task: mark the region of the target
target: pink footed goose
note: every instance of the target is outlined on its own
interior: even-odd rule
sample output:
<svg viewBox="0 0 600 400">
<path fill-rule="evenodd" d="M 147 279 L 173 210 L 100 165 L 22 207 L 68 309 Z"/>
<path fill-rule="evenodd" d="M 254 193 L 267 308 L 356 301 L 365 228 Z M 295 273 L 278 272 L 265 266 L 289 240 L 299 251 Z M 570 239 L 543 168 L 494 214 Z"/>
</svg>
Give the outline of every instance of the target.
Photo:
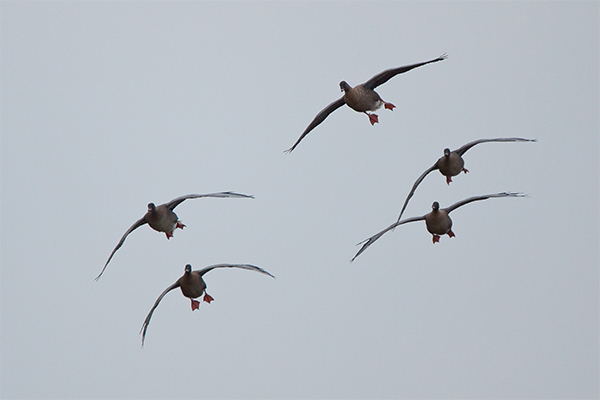
<svg viewBox="0 0 600 400">
<path fill-rule="evenodd" d="M 414 194 L 417 187 L 429 173 L 437 169 L 440 173 L 446 177 L 446 181 L 448 185 L 452 182 L 452 177 L 457 175 L 461 172 L 468 173 L 468 170 L 464 168 L 464 161 L 462 157 L 470 148 L 480 143 L 493 142 L 537 142 L 537 139 L 511 138 L 494 138 L 492 139 L 479 139 L 466 144 L 456 150 L 452 151 L 448 148 L 444 149 L 444 155 L 440 158 L 416 180 L 404 203 L 398 218 L 397 221 L 400 221 L 403 213 L 410 199 Z"/>
<path fill-rule="evenodd" d="M 434 244 L 440 241 L 440 235 L 446 234 L 450 237 L 456 237 L 452 230 L 452 221 L 449 215 L 452 211 L 462 206 L 472 202 L 491 198 L 510 197 L 525 197 L 526 195 L 521 193 L 503 192 L 501 193 L 470 197 L 453 204 L 445 209 L 440 209 L 437 200 L 432 205 L 432 211 L 425 215 L 418 217 L 413 217 L 394 223 L 387 228 L 371 237 L 359 243 L 363 245 L 357 253 L 351 260 L 353 261 L 363 252 L 377 240 L 387 232 L 400 225 L 421 220 L 425 220 L 427 231 L 433 235 L 432 239 Z"/>
<path fill-rule="evenodd" d="M 163 291 L 153 305 L 144 322 L 140 331 L 142 335 L 142 346 L 143 346 L 147 329 L 154 311 L 158 306 L 163 297 L 170 291 L 179 287 L 184 296 L 190 298 L 192 311 L 198 309 L 200 305 L 200 301 L 194 300 L 204 294 L 203 301 L 209 303 L 215 299 L 206 292 L 207 285 L 203 279 L 203 275 L 212 270 L 218 268 L 237 268 L 255 271 L 270 276 L 274 278 L 274 276 L 265 270 L 256 266 L 247 264 L 218 264 L 207 267 L 201 270 L 192 271 L 190 264 L 186 264 L 184 271 L 184 275 L 173 284 Z"/>
<path fill-rule="evenodd" d="M 123 244 L 127 236 L 136 229 L 144 224 L 148 223 L 151 228 L 159 232 L 164 232 L 169 240 L 173 235 L 173 231 L 177 228 L 183 229 L 186 226 L 180 222 L 177 216 L 172 210 L 187 199 L 192 199 L 205 197 L 226 198 L 232 197 L 235 198 L 254 198 L 254 196 L 230 192 L 219 192 L 208 194 L 191 194 L 178 197 L 167 203 L 157 206 L 153 203 L 149 203 L 147 211 L 145 215 L 137 221 L 127 230 L 113 250 L 100 273 L 95 279 L 97 281 L 101 276 L 115 253 Z"/>
<path fill-rule="evenodd" d="M 368 113 L 368 111 L 374 111 L 383 106 L 387 109 L 393 110 L 395 107 L 393 104 L 383 101 L 379 95 L 374 89 L 383 84 L 396 75 L 401 74 L 415 68 L 431 63 L 441 61 L 447 58 L 446 53 L 438 58 L 423 62 L 386 70 L 374 76 L 365 83 L 352 87 L 345 81 L 340 82 L 339 86 L 344 95 L 339 99 L 333 102 L 319 112 L 292 147 L 284 152 L 288 153 L 292 152 L 298 145 L 303 138 L 312 130 L 326 119 L 328 115 L 345 104 L 357 112 L 365 113 L 369 118 L 370 123 L 373 125 L 378 122 L 378 116 L 373 113 Z"/>
</svg>

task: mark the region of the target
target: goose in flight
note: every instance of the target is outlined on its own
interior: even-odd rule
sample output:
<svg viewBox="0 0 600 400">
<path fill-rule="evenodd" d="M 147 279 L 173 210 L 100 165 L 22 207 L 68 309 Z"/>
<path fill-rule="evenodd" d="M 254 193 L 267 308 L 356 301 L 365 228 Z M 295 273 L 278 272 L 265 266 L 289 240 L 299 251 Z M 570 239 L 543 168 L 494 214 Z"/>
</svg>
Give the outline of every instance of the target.
<svg viewBox="0 0 600 400">
<path fill-rule="evenodd" d="M 356 258 L 384 234 L 389 231 L 400 225 L 421 220 L 425 220 L 427 230 L 432 234 L 434 244 L 440 241 L 440 235 L 446 234 L 450 237 L 456 237 L 452 230 L 452 221 L 449 215 L 452 211 L 462 206 L 475 201 L 484 200 L 489 198 L 510 197 L 526 197 L 523 193 L 503 192 L 501 193 L 470 197 L 453 204 L 445 209 L 440 209 L 437 200 L 432 205 L 432 211 L 425 215 L 418 217 L 413 217 L 394 223 L 387 228 L 371 237 L 359 243 L 363 245 L 357 253 L 352 259 L 351 262 Z"/>
<path fill-rule="evenodd" d="M 395 106 L 382 100 L 378 93 L 374 89 L 383 84 L 393 77 L 397 75 L 418 67 L 431 63 L 441 61 L 447 58 L 446 53 L 437 58 L 423 62 L 386 70 L 376 75 L 366 82 L 362 84 L 352 87 L 345 81 L 340 82 L 339 87 L 344 93 L 343 97 L 333 102 L 319 112 L 292 147 L 284 152 L 288 153 L 292 152 L 304 137 L 312 130 L 326 119 L 328 115 L 345 104 L 356 111 L 365 113 L 369 118 L 370 123 L 373 125 L 378 122 L 378 116 L 373 113 L 370 114 L 366 111 L 374 111 L 383 106 L 387 109 L 393 110 Z"/>
<path fill-rule="evenodd" d="M 429 173 L 437 169 L 442 175 L 446 176 L 446 181 L 448 185 L 452 180 L 451 178 L 458 175 L 461 171 L 465 173 L 469 172 L 464 166 L 463 154 L 472 147 L 480 143 L 491 142 L 537 142 L 537 139 L 511 138 L 495 138 L 491 139 L 479 139 L 466 144 L 456 150 L 452 151 L 448 148 L 444 149 L 444 156 L 440 158 L 416 180 L 404 203 L 398 218 L 397 221 L 400 221 L 403 213 L 410 199 L 414 194 L 417 187 Z"/>
<path fill-rule="evenodd" d="M 153 203 L 149 203 L 146 214 L 138 220 L 127 230 L 113 250 L 99 275 L 94 279 L 97 281 L 103 273 L 115 253 L 123 244 L 127 236 L 136 229 L 144 224 L 148 223 L 151 228 L 155 230 L 166 234 L 167 240 L 173 236 L 173 231 L 177 228 L 183 229 L 186 226 L 180 222 L 177 216 L 172 210 L 187 199 L 192 199 L 204 197 L 209 197 L 224 198 L 228 197 L 241 198 L 255 198 L 251 195 L 240 194 L 232 192 L 220 192 L 208 194 L 191 194 L 178 197 L 167 203 L 157 206 Z"/>
<path fill-rule="evenodd" d="M 212 270 L 218 268 L 237 268 L 255 271 L 275 278 L 272 274 L 259 267 L 247 264 L 218 264 L 207 267 L 201 270 L 191 271 L 191 264 L 186 264 L 184 275 L 173 284 L 163 291 L 153 305 L 144 322 L 140 331 L 142 335 L 142 346 L 143 346 L 147 329 L 154 311 L 158 306 L 163 297 L 170 291 L 179 287 L 185 297 L 190 297 L 192 312 L 200 307 L 200 302 L 194 299 L 199 297 L 204 293 L 203 301 L 209 303 L 215 299 L 206 292 L 207 285 L 203 279 L 203 275 Z"/>
</svg>

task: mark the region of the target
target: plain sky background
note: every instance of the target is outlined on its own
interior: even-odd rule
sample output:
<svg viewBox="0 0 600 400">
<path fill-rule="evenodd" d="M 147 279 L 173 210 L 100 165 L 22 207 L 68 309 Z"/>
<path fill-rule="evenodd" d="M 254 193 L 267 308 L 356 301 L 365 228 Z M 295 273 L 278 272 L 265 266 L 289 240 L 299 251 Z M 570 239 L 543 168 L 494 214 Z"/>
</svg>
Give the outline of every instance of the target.
<svg viewBox="0 0 600 400">
<path fill-rule="evenodd" d="M 10 398 L 595 398 L 599 397 L 599 2 L 21 2 L 1 1 L 1 397 Z M 444 207 L 469 196 L 506 191 L 527 192 L 531 197 L 495 199 L 470 204 L 452 213 L 456 237 L 434 245 L 423 223 L 411 223 L 387 234 L 350 264 L 359 242 L 393 223 L 412 184 L 448 147 L 455 149 L 474 139 L 513 136 L 539 139 L 537 143 L 487 143 L 474 147 L 464 155 L 470 174 L 457 176 L 449 187 L 436 171 L 420 185 L 404 216 L 424 215 L 436 199 Z M 393 111 L 379 110 L 380 123 L 371 127 L 366 116 L 343 107 L 331 115 L 290 154 L 284 154 L 320 110 L 340 96 L 339 81 L 359 84 L 385 69 L 432 59 L 446 52 L 449 59 L 401 74 L 377 89 L 381 96 L 398 107 Z M 186 227 L 169 239 L 145 226 L 130 235 L 98 282 L 93 281 L 124 231 L 145 213 L 147 202 L 164 203 L 182 194 L 227 191 L 256 195 L 255 199 L 200 199 L 186 201 L 175 210 Z M 180 276 L 187 262 L 197 269 L 216 263 L 253 263 L 273 273 L 277 279 L 242 270 L 215 270 L 204 276 L 215 302 L 194 312 L 179 290 L 168 293 L 155 313 L 142 349 L 138 330 L 157 296 Z"/>
</svg>

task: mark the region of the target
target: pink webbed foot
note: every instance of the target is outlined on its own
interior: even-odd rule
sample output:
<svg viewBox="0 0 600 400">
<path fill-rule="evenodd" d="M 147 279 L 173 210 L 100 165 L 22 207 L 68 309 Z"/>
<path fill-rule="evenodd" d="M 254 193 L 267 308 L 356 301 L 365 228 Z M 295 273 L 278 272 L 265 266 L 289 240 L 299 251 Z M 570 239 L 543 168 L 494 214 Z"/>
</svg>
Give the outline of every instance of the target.
<svg viewBox="0 0 600 400">
<path fill-rule="evenodd" d="M 440 236 L 438 235 L 433 235 L 433 240 L 432 238 L 433 244 L 434 244 L 440 241 Z"/>
<path fill-rule="evenodd" d="M 167 239 L 171 239 L 169 238 L 173 237 L 173 232 L 165 232 Z"/>
<path fill-rule="evenodd" d="M 368 115 L 370 123 L 373 125 L 376 123 L 378 123 L 378 116 L 376 114 L 372 113 L 371 114 L 367 113 L 366 114 Z"/>
<path fill-rule="evenodd" d="M 467 169 L 463 168 L 462 169 L 462 170 L 465 174 L 469 172 Z"/>
<path fill-rule="evenodd" d="M 384 102 L 384 106 L 386 110 L 387 109 L 394 111 L 393 110 L 396 106 L 390 103 L 386 102 Z"/>
<path fill-rule="evenodd" d="M 192 311 L 199 309 L 200 304 L 201 303 L 196 300 L 192 299 L 191 300 L 191 305 Z"/>
<path fill-rule="evenodd" d="M 186 226 L 179 221 L 177 221 L 176 225 L 176 229 L 178 228 L 180 229 L 182 229 Z"/>
<path fill-rule="evenodd" d="M 452 238 L 453 237 L 455 237 L 455 234 L 451 231 L 453 230 L 449 230 L 447 233 L 448 236 Z"/>
<path fill-rule="evenodd" d="M 203 300 L 204 301 L 210 304 L 214 299 L 214 298 L 207 293 L 205 291 L 205 294 Z"/>
<path fill-rule="evenodd" d="M 446 176 L 446 181 L 449 186 L 450 182 L 452 182 L 452 177 L 450 176 Z"/>
</svg>

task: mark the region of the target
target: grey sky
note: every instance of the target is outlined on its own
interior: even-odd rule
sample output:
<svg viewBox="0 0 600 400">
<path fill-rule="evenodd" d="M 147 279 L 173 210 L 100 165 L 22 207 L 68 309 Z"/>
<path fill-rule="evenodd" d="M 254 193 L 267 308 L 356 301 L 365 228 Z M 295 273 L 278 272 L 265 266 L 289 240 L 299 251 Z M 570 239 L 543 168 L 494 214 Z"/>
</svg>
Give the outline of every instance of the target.
<svg viewBox="0 0 600 400">
<path fill-rule="evenodd" d="M 1 2 L 0 7 L 1 43 L 1 398 L 599 398 L 599 2 Z M 527 192 L 531 197 L 495 199 L 470 204 L 452 212 L 454 237 L 433 245 L 423 223 L 408 224 L 388 233 L 350 264 L 358 243 L 393 223 L 414 180 L 450 147 L 454 149 L 480 137 L 537 137 L 538 143 L 487 143 L 476 146 L 464 155 L 469 174 L 457 176 L 449 187 L 436 171 L 423 181 L 405 211 L 406 218 L 427 213 L 435 199 L 444 207 L 469 196 L 506 191 Z M 384 69 L 432 59 L 446 52 L 450 58 L 397 76 L 376 90 L 397 109 L 378 111 L 380 123 L 371 127 L 367 117 L 343 106 L 312 131 L 291 154 L 284 154 L 320 110 L 341 95 L 338 83 L 360 84 Z M 186 201 L 175 210 L 186 227 L 169 240 L 145 226 L 130 235 L 98 282 L 93 281 L 124 231 L 145 213 L 147 202 L 163 203 L 183 194 L 221 191 L 254 194 L 256 199 L 199 199 Z M 180 277 L 187 262 L 197 270 L 216 263 L 249 263 L 275 274 L 277 280 L 243 270 L 213 270 L 204 277 L 214 302 L 191 313 L 189 300 L 173 290 L 156 309 L 142 350 L 138 330 L 157 296 Z"/>
</svg>

